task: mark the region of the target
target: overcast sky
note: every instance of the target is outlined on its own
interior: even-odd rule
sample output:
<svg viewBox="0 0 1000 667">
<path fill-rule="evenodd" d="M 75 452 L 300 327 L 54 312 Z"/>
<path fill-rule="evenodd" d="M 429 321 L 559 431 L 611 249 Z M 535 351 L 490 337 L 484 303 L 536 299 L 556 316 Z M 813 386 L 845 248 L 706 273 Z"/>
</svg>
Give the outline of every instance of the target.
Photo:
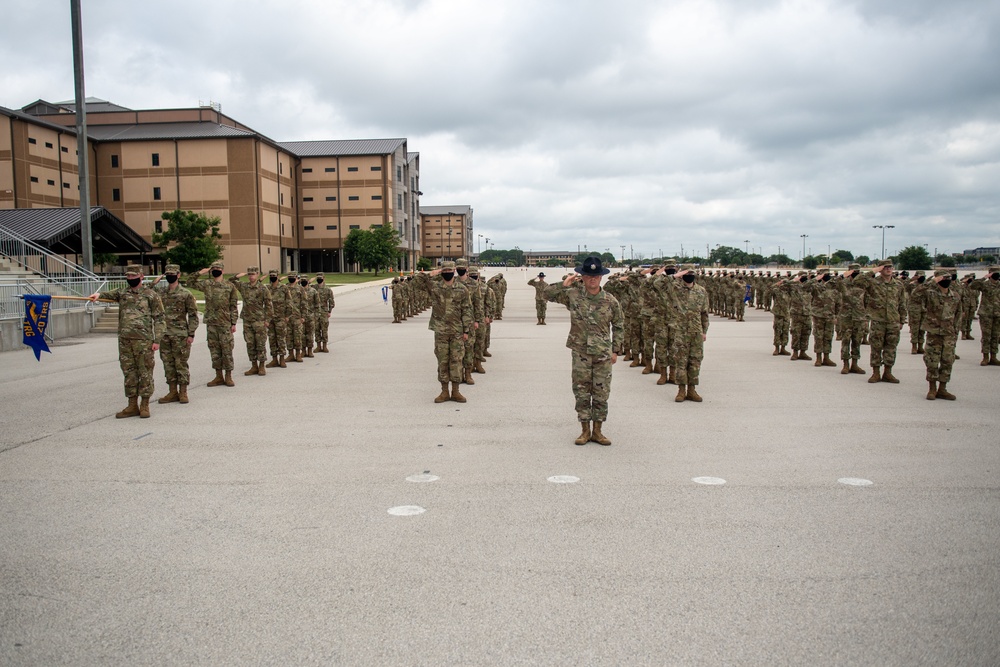
<svg viewBox="0 0 1000 667">
<path fill-rule="evenodd" d="M 697 251 L 720 244 L 791 255 L 816 254 L 840 248 L 875 257 L 880 255 L 884 224 L 888 255 L 908 245 L 926 244 L 931 252 L 1000 245 L 1000 0 L 861 0 L 853 1 L 670 0 L 426 0 L 212 0 L 83 0 L 87 94 L 131 108 L 189 107 L 208 100 L 220 102 L 225 113 L 277 141 L 406 137 L 410 151 L 420 151 L 424 206 L 472 205 L 477 233 L 489 237 L 494 247 L 545 250 L 587 248 L 647 256 Z M 0 105 L 17 109 L 40 98 L 56 102 L 74 97 L 69 0 L 35 0 L 6 7 L 0 27 Z"/>
</svg>

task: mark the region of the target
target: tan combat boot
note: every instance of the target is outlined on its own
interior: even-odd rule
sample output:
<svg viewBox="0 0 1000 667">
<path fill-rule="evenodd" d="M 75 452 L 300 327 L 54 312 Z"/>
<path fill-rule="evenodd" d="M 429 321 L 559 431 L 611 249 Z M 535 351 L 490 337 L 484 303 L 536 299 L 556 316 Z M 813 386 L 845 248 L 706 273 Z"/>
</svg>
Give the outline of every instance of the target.
<svg viewBox="0 0 1000 667">
<path fill-rule="evenodd" d="M 189 403 L 189 400 L 187 392 L 187 385 L 179 385 L 178 391 L 179 401 L 180 403 L 185 404 Z"/>
<path fill-rule="evenodd" d="M 463 382 L 469 385 L 474 385 L 475 382 L 472 376 L 472 367 L 464 367 L 464 377 Z"/>
<path fill-rule="evenodd" d="M 790 360 L 795 361 L 793 360 L 798 360 L 799 356 L 799 355 L 798 351 L 793 349 L 791 353 Z"/>
<path fill-rule="evenodd" d="M 313 349 L 311 346 L 306 348 L 306 351 L 304 356 L 308 358 L 314 358 Z"/>
<path fill-rule="evenodd" d="M 279 366 L 279 362 L 276 356 L 272 357 L 271 361 L 266 364 L 265 367 L 268 368 L 274 368 Z"/>
<path fill-rule="evenodd" d="M 929 389 L 926 395 L 926 400 L 935 400 L 937 396 L 937 385 L 936 381 L 928 381 Z"/>
<path fill-rule="evenodd" d="M 799 360 L 812 360 L 812 357 L 809 356 L 806 351 L 800 351 L 799 354 Z"/>
<path fill-rule="evenodd" d="M 546 326 L 545 318 L 542 318 L 541 323 L 541 325 Z M 498 317 L 495 319 L 502 320 L 502 317 Z"/>
<path fill-rule="evenodd" d="M 816 353 L 817 355 L 816 360 L 815 358 L 814 366 L 819 367 L 823 365 L 822 355 L 820 353 Z"/>
<path fill-rule="evenodd" d="M 138 401 L 138 397 L 128 397 L 128 406 L 114 416 L 119 419 L 131 417 L 139 415 Z"/>
<path fill-rule="evenodd" d="M 661 367 L 659 362 L 655 362 L 653 366 L 652 372 L 655 374 L 660 374 L 662 371 Z"/>
<path fill-rule="evenodd" d="M 849 374 L 850 372 L 850 368 L 849 361 L 845 359 L 844 361 L 843 359 L 843 366 L 841 370 L 841 374 Z"/>
<path fill-rule="evenodd" d="M 322 348 L 320 351 L 324 353 L 329 353 L 328 345 L 327 341 L 322 344 Z"/>
<path fill-rule="evenodd" d="M 989 355 L 987 354 L 983 354 L 983 358 L 981 362 L 980 361 L 980 366 L 988 366 L 989 364 Z"/>
<path fill-rule="evenodd" d="M 542 321 L 541 318 L 537 318 L 537 321 L 536 326 L 538 326 L 542 325 Z"/>
<path fill-rule="evenodd" d="M 652 373 L 652 362 L 648 360 L 646 360 L 642 372 L 643 375 Z"/>
<path fill-rule="evenodd" d="M 476 360 L 473 371 L 480 374 L 485 374 L 486 372 L 482 364 L 482 360 Z"/>
<path fill-rule="evenodd" d="M 868 378 L 868 383 L 876 383 L 881 382 L 881 377 L 878 366 L 872 366 L 872 375 Z"/>
<path fill-rule="evenodd" d="M 667 384 L 667 376 L 668 372 L 666 368 L 662 368 L 660 372 L 660 376 L 656 384 L 659 385 L 663 385 Z"/>
<path fill-rule="evenodd" d="M 259 368 L 258 363 L 254 360 L 250 369 L 243 374 L 246 376 L 250 376 L 259 374 Z"/>
<path fill-rule="evenodd" d="M 449 386 L 449 382 L 441 382 L 441 392 L 434 400 L 435 403 L 440 403 L 445 402 L 450 400 Z"/>
<path fill-rule="evenodd" d="M 676 372 L 675 367 L 671 366 L 668 373 L 667 382 L 669 384 L 676 384 Z"/>
<path fill-rule="evenodd" d="M 591 440 L 590 421 L 585 421 L 581 423 L 582 428 L 581 435 L 573 442 L 577 445 L 584 445 Z"/>
<path fill-rule="evenodd" d="M 633 357 L 632 363 L 628 367 L 632 368 L 642 365 L 641 358 L 641 353 L 636 353 Z"/>
<path fill-rule="evenodd" d="M 266 371 L 266 366 L 262 359 L 258 363 L 258 375 L 260 376 L 264 376 L 267 374 Z"/>
<path fill-rule="evenodd" d="M 227 387 L 231 387 L 236 386 L 232 378 L 232 370 L 225 370 L 225 377 L 224 382 Z"/>
<path fill-rule="evenodd" d="M 836 367 L 836 363 L 830 359 L 829 353 L 824 353 L 822 365 L 828 367 Z"/>
<path fill-rule="evenodd" d="M 774 352 L 773 350 L 772 356 L 778 356 L 781 354 L 780 351 L 780 346 L 775 344 L 774 348 Z"/>
<path fill-rule="evenodd" d="M 936 397 L 941 399 L 954 401 L 956 400 L 956 396 L 947 391 L 945 382 L 941 382 L 938 386 L 936 394 Z"/>
<path fill-rule="evenodd" d="M 911 346 L 911 355 L 917 355 L 918 353 L 918 346 L 916 343 L 912 343 Z"/>
<path fill-rule="evenodd" d="M 294 361 L 300 363 L 304 362 L 303 361 L 303 350 L 301 349 L 296 349 L 295 352 Z"/>
<path fill-rule="evenodd" d="M 918 348 L 917 350 L 918 354 L 924 354 L 925 350 L 924 348 L 924 344 L 922 341 L 918 344 Z"/>
<path fill-rule="evenodd" d="M 278 367 L 283 368 L 287 368 L 286 359 L 285 355 L 279 355 L 278 358 Z"/>
<path fill-rule="evenodd" d="M 612 445 L 611 440 L 604 436 L 601 430 L 603 422 L 597 421 L 593 421 L 593 431 L 591 435 L 590 440 L 600 445 L 607 446 Z"/>
<path fill-rule="evenodd" d="M 450 396 L 451 400 L 457 402 L 462 403 L 466 403 L 467 399 L 460 393 L 459 387 L 459 383 L 452 382 L 451 385 L 451 392 Z"/>
<path fill-rule="evenodd" d="M 483 352 L 483 356 L 488 358 L 494 356 L 487 350 Z"/>
<path fill-rule="evenodd" d="M 207 387 L 213 387 L 223 385 L 225 382 L 222 370 L 217 369 L 215 378 L 207 383 Z"/>
<path fill-rule="evenodd" d="M 166 395 L 159 399 L 157 403 L 164 404 L 176 402 L 180 399 L 177 392 L 177 385 L 174 383 L 169 383 L 169 391 Z"/>
<path fill-rule="evenodd" d="M 996 353 L 991 353 L 989 363 L 988 365 L 993 366 L 1000 366 L 1000 359 L 999 361 Z M 956 359 L 958 358 L 956 355 Z"/>
<path fill-rule="evenodd" d="M 149 405 L 149 397 L 142 397 L 139 406 L 139 414 L 140 418 L 150 418 Z"/>
<path fill-rule="evenodd" d="M 857 374 L 865 374 L 864 370 L 858 366 L 857 360 L 852 360 L 851 362 L 850 373 Z"/>
<path fill-rule="evenodd" d="M 702 402 L 702 397 L 698 394 L 694 385 L 687 385 L 686 399 L 695 402 Z"/>
<path fill-rule="evenodd" d="M 791 353 L 787 351 L 786 346 L 782 344 L 781 348 L 780 355 L 785 356 L 789 356 Z"/>
<path fill-rule="evenodd" d="M 679 403 L 683 402 L 686 398 L 686 385 L 678 385 L 678 392 L 674 400 Z"/>
<path fill-rule="evenodd" d="M 883 371 L 882 378 L 882 382 L 888 382 L 894 384 L 898 384 L 900 381 L 892 375 L 891 370 L 892 366 L 885 366 Z"/>
</svg>

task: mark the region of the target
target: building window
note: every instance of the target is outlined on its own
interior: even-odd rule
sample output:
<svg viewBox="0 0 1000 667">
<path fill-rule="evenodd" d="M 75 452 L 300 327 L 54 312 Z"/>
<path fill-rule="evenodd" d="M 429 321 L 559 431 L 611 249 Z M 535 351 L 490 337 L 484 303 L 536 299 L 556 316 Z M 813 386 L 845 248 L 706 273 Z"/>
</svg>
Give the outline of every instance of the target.
<svg viewBox="0 0 1000 667">
<path fill-rule="evenodd" d="M 54 148 L 53 144 L 50 142 L 45 142 L 45 147 L 50 149 Z"/>
<path fill-rule="evenodd" d="M 313 201 L 313 197 L 304 197 L 303 200 L 305 202 L 311 202 Z"/>
<path fill-rule="evenodd" d="M 153 153 L 152 156 L 152 166 L 158 166 L 160 165 L 159 154 L 157 153 Z"/>
<path fill-rule="evenodd" d="M 334 225 L 327 225 L 326 228 L 328 230 L 336 230 L 338 226 Z"/>
<path fill-rule="evenodd" d="M 283 194 L 283 192 L 279 192 L 279 205 L 284 205 Z"/>
<path fill-rule="evenodd" d="M 68 154 L 68 147 L 62 146 L 61 149 L 62 152 Z"/>
<path fill-rule="evenodd" d="M 349 196 L 349 201 L 359 201 L 359 196 Z"/>
<path fill-rule="evenodd" d="M 399 210 L 403 210 L 404 206 L 403 205 L 403 198 L 402 194 L 398 194 L 400 195 L 397 195 L 398 199 L 398 203 L 397 207 Z"/>
<path fill-rule="evenodd" d="M 360 225 L 350 225 L 350 229 L 360 229 Z"/>
<path fill-rule="evenodd" d="M 114 154 L 110 156 L 111 158 L 111 167 L 114 168 L 118 168 L 119 166 L 119 156 L 115 154 Z"/>
<path fill-rule="evenodd" d="M 28 139 L 28 143 L 31 144 L 37 144 L 37 140 L 35 138 L 29 137 Z"/>
<path fill-rule="evenodd" d="M 153 190 L 153 199 L 156 200 L 161 200 L 161 188 L 159 187 L 154 187 Z"/>
<path fill-rule="evenodd" d="M 323 170 L 327 173 L 332 173 L 336 172 L 336 168 L 334 167 L 327 167 Z"/>
<path fill-rule="evenodd" d="M 278 164 L 279 170 L 279 175 L 282 174 L 283 174 L 283 163 L 280 162 L 280 160 Z"/>
<path fill-rule="evenodd" d="M 337 200 L 336 196 L 328 196 L 324 199 L 326 199 L 326 201 L 335 201 Z"/>
<path fill-rule="evenodd" d="M 47 179 L 47 183 L 49 186 L 53 186 L 55 185 L 55 181 L 52 179 Z"/>
<path fill-rule="evenodd" d="M 372 198 L 373 201 L 380 201 L 382 200 L 382 196 L 380 195 L 373 195 Z"/>
<path fill-rule="evenodd" d="M 162 233 L 162 220 L 156 220 L 154 223 L 154 229 L 156 233 Z"/>
<path fill-rule="evenodd" d="M 39 181 L 38 177 L 32 176 L 30 178 L 30 182 L 34 183 L 38 183 Z"/>
<path fill-rule="evenodd" d="M 285 228 L 283 222 L 281 225 L 281 235 L 284 235 L 285 233 Z"/>
<path fill-rule="evenodd" d="M 112 197 L 113 201 L 117 201 L 116 202 L 121 200 L 121 193 L 119 188 L 114 188 L 112 191 Z"/>
<path fill-rule="evenodd" d="M 357 172 L 359 168 L 357 167 L 348 167 L 348 172 Z"/>
<path fill-rule="evenodd" d="M 402 170 L 400 166 L 397 166 L 397 180 L 398 182 L 402 182 Z"/>
<path fill-rule="evenodd" d="M 372 166 L 370 168 L 372 172 L 380 172 L 381 170 L 381 166 Z"/>
<path fill-rule="evenodd" d="M 307 225 L 303 227 L 305 231 L 312 231 L 316 228 L 312 225 Z"/>
<path fill-rule="evenodd" d="M 67 182 L 63 182 L 63 187 L 64 189 L 68 189 L 70 188 L 70 184 Z"/>
<path fill-rule="evenodd" d="M 304 173 L 312 173 L 312 168 L 303 168 L 302 171 Z"/>
</svg>

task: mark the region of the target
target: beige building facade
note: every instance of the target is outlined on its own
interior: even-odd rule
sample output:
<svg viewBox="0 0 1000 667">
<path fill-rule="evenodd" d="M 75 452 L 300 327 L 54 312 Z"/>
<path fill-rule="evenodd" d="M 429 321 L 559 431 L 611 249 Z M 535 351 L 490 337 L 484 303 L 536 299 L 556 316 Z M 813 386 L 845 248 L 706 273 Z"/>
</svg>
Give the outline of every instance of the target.
<svg viewBox="0 0 1000 667">
<path fill-rule="evenodd" d="M 470 205 L 455 205 L 451 206 L 425 206 L 420 208 L 423 256 L 427 257 L 437 266 L 442 260 L 467 259 L 475 254 L 472 241 L 474 233 L 473 210 Z"/>
</svg>

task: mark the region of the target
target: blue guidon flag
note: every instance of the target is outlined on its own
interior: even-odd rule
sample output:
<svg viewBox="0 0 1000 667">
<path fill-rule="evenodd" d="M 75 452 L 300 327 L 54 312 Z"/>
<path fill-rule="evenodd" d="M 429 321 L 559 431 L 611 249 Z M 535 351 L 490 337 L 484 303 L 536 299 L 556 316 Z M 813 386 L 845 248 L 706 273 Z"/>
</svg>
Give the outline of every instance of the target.
<svg viewBox="0 0 1000 667">
<path fill-rule="evenodd" d="M 33 349 L 36 359 L 40 361 L 40 356 L 42 351 L 51 353 L 44 339 L 44 334 L 50 312 L 51 296 L 47 295 L 24 295 L 25 307 L 25 313 L 23 321 L 23 344 Z"/>
<path fill-rule="evenodd" d="M 745 303 L 749 303 L 751 299 L 751 285 L 746 285 L 745 288 L 745 292 L 744 301 Z"/>
</svg>

